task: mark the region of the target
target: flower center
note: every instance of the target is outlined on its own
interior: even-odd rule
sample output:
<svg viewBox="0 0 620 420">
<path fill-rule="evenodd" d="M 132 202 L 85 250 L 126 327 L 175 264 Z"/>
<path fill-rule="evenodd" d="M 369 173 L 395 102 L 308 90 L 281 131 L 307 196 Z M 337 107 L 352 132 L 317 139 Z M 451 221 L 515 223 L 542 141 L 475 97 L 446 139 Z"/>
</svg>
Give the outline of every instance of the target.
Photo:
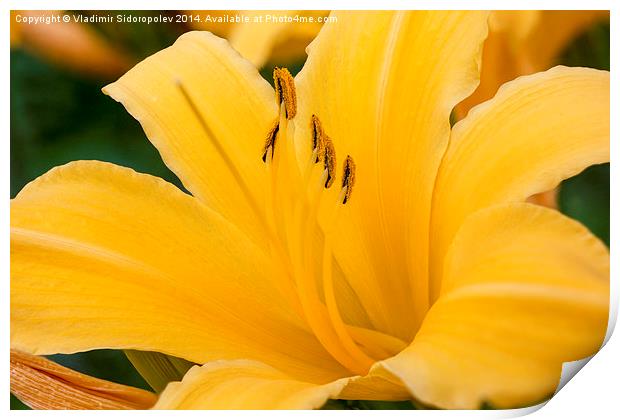
<svg viewBox="0 0 620 420">
<path fill-rule="evenodd" d="M 325 223 L 321 226 L 318 220 L 318 214 L 325 191 L 332 187 L 336 179 L 337 157 L 333 142 L 325 131 L 317 115 L 313 115 L 309 122 L 297 121 L 297 101 L 294 80 L 287 69 L 275 68 L 274 81 L 277 104 L 280 108 L 280 117 L 268 134 L 263 151 L 263 157 L 271 177 L 270 205 L 271 217 L 275 231 L 279 225 L 285 228 L 278 234 L 289 261 L 289 275 L 295 290 L 303 315 L 314 334 L 328 352 L 345 367 L 357 374 L 365 375 L 375 360 L 366 353 L 352 336 L 352 329 L 344 323 L 337 304 L 332 267 L 333 256 L 331 239 L 344 205 L 350 200 L 355 178 L 355 163 L 349 155 L 344 162 L 341 187 Z M 307 146 L 311 148 L 310 159 L 304 164 L 299 165 L 294 146 L 294 136 L 295 124 L 310 124 L 312 134 Z"/>
<path fill-rule="evenodd" d="M 269 247 L 274 259 L 283 263 L 278 268 L 283 279 L 281 292 L 297 313 L 305 319 L 309 328 L 330 355 L 354 374 L 365 375 L 375 361 L 397 353 L 405 345 L 399 340 L 374 331 L 345 324 L 337 304 L 332 265 L 334 259 L 331 242 L 343 208 L 350 201 L 355 180 L 355 163 L 350 155 L 344 160 L 339 192 L 328 193 L 336 179 L 337 158 L 333 142 L 325 132 L 318 116 L 314 115 L 309 122 L 297 122 L 297 101 L 294 80 L 287 69 L 277 67 L 274 71 L 275 93 L 280 115 L 267 134 L 261 155 L 269 181 L 265 188 L 264 206 L 259 206 L 233 161 L 210 129 L 191 97 L 180 81 L 176 83 L 219 154 L 238 183 L 270 240 Z M 295 123 L 310 123 L 312 136 L 307 141 L 312 154 L 305 164 L 300 164 L 294 146 Z M 324 195 L 333 200 L 331 205 L 321 205 Z M 324 213 L 319 224 L 319 211 Z"/>
</svg>

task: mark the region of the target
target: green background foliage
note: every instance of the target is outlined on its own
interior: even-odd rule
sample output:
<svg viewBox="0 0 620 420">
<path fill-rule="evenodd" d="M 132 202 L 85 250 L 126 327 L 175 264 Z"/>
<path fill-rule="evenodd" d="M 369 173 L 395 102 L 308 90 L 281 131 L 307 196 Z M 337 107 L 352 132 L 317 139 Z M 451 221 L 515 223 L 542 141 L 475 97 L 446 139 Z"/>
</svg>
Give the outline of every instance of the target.
<svg viewBox="0 0 620 420">
<path fill-rule="evenodd" d="M 139 125 L 119 104 L 101 93 L 101 87 L 114 80 L 98 80 L 88 79 L 54 66 L 19 49 L 12 49 L 11 54 L 10 131 L 11 197 L 15 196 L 27 183 L 55 166 L 82 159 L 93 159 L 111 162 L 161 177 L 180 186 L 178 179 L 164 165 L 154 147 L 148 142 Z M 592 167 L 561 185 L 559 200 L 561 211 L 585 224 L 607 244 L 609 244 L 610 188 L 610 168 L 607 164 Z M 81 372 L 120 383 L 150 389 L 121 351 L 109 350 L 97 350 L 71 355 L 55 355 L 49 357 L 57 362 Z M 110 28 L 100 25 L 95 29 L 112 42 L 119 43 L 124 49 L 140 59 L 168 45 L 187 28 L 171 25 L 148 25 L 136 24 Z M 597 24 L 576 40 L 562 55 L 557 64 L 584 66 L 609 70 L 609 24 Z M 409 402 L 392 403 L 365 401 L 328 401 L 324 409 L 415 409 L 416 405 Z M 11 409 L 27 408 L 11 394 Z M 260 73 L 270 81 L 273 65 L 269 65 Z M 303 63 L 279 63 L 298 71 Z M 135 12 L 143 15 L 154 12 Z"/>
</svg>

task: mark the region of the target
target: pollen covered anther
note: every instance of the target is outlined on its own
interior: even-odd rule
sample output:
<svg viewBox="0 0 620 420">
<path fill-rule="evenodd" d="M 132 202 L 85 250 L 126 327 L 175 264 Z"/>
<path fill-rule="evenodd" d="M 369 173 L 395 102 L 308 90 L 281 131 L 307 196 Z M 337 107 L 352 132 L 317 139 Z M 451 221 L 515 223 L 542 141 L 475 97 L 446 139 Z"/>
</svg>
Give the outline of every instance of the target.
<svg viewBox="0 0 620 420">
<path fill-rule="evenodd" d="M 343 175 L 342 180 L 342 188 L 346 189 L 342 203 L 342 204 L 346 204 L 350 198 L 351 193 L 355 182 L 355 164 L 352 158 L 348 155 L 344 163 Z"/>
<path fill-rule="evenodd" d="M 324 135 L 325 135 L 320 121 L 317 116 L 313 114 L 311 119 L 312 139 L 312 149 L 313 153 L 316 152 L 316 158 L 315 163 L 317 163 L 324 159 L 325 148 Z"/>
<path fill-rule="evenodd" d="M 294 80 L 288 69 L 276 67 L 274 70 L 273 75 L 275 88 L 276 98 L 278 105 L 284 103 L 286 119 L 290 120 L 295 117 L 297 109 L 296 96 L 296 92 Z"/>
<path fill-rule="evenodd" d="M 326 134 L 323 138 L 324 142 L 324 156 L 323 160 L 324 162 L 324 166 L 327 171 L 327 177 L 325 181 L 325 188 L 330 188 L 334 181 L 334 176 L 336 168 L 336 158 L 335 149 L 331 140 Z"/>
<path fill-rule="evenodd" d="M 270 130 L 267 136 L 263 150 L 262 158 L 263 162 L 267 162 L 267 158 L 268 154 L 271 154 L 271 158 L 273 159 L 275 148 L 275 144 L 278 132 L 279 132 L 279 123 L 277 120 L 274 125 Z"/>
</svg>

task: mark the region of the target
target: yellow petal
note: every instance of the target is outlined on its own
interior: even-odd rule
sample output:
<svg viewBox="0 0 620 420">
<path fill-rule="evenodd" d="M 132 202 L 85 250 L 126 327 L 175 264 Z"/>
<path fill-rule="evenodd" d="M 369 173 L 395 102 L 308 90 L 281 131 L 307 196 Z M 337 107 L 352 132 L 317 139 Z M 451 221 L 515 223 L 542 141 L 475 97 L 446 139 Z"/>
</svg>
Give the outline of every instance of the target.
<svg viewBox="0 0 620 420">
<path fill-rule="evenodd" d="M 11 203 L 11 341 L 14 348 L 36 354 L 69 353 L 97 348 L 113 348 L 157 351 L 200 363 L 222 358 L 254 358 L 310 381 L 331 381 L 345 372 L 325 351 L 278 292 L 277 276 L 270 258 L 235 227 L 197 200 L 160 179 L 102 162 L 78 162 L 57 168 L 26 186 Z"/>
<path fill-rule="evenodd" d="M 180 37 L 174 45 L 144 60 L 116 82 L 105 87 L 104 91 L 122 104 L 142 125 L 148 138 L 158 149 L 168 167 L 174 172 L 193 195 L 258 238 L 261 226 L 256 219 L 256 208 L 262 208 L 267 173 L 261 158 L 264 142 L 277 117 L 277 110 L 274 91 L 251 64 L 234 51 L 225 40 L 206 32 L 190 32 Z M 198 109 L 194 110 L 180 89 L 180 83 Z M 204 120 L 210 132 L 201 124 L 200 119 Z"/>
<path fill-rule="evenodd" d="M 489 36 L 485 42 L 482 58 L 481 79 L 480 84 L 474 93 L 455 108 L 459 119 L 464 117 L 470 108 L 493 97 L 501 85 L 519 76 L 546 70 L 552 66 L 569 43 L 595 22 L 609 18 L 609 11 L 561 10 L 534 11 L 530 10 L 508 11 L 493 11 L 490 20 L 490 29 Z"/>
<path fill-rule="evenodd" d="M 480 76 L 480 83 L 474 92 L 455 108 L 456 115 L 459 120 L 465 117 L 471 108 L 493 97 L 501 85 L 521 75 L 531 74 L 536 71 L 546 70 L 548 66 L 544 68 L 533 68 L 529 56 L 529 50 L 524 50 L 523 43 L 534 26 L 540 22 L 540 11 L 521 10 L 519 11 L 495 11 L 491 13 L 489 21 L 489 34 L 484 43 Z"/>
<path fill-rule="evenodd" d="M 404 352 L 383 364 L 408 386 L 414 396 L 429 404 L 445 408 L 478 408 L 484 401 L 501 408 L 531 405 L 549 397 L 557 387 L 562 363 L 590 356 L 600 348 L 606 330 L 609 300 L 609 255 L 605 246 L 581 225 L 553 210 L 523 203 L 495 206 L 478 212 L 468 218 L 456 237 L 445 262 L 445 278 L 441 296 L 431 308 L 412 344 Z"/>
<path fill-rule="evenodd" d="M 450 113 L 454 105 L 472 92 L 477 81 L 480 49 L 486 33 L 486 14 L 481 12 L 416 12 L 332 12 L 338 23 L 326 24 L 308 49 L 308 60 L 296 79 L 298 96 L 298 113 L 295 119 L 296 143 L 301 162 L 307 162 L 311 151 L 311 117 L 314 113 L 322 123 L 325 133 L 333 140 L 339 160 L 350 154 L 357 164 L 355 191 L 342 216 L 333 242 L 336 258 L 365 308 L 374 326 L 381 331 L 405 339 L 411 338 L 427 307 L 427 242 L 420 239 L 427 237 L 432 189 L 437 168 L 448 141 Z M 331 198 L 324 199 L 324 219 L 335 204 L 338 188 L 333 188 Z"/>
<path fill-rule="evenodd" d="M 297 380 L 265 364 L 247 360 L 214 361 L 201 367 L 195 366 L 186 374 L 182 381 L 169 384 L 160 397 L 154 408 L 159 409 L 313 409 L 321 407 L 329 398 L 336 396 L 347 382 L 346 378 L 323 385 L 318 385 Z"/>
<path fill-rule="evenodd" d="M 467 216 L 478 209 L 498 203 L 522 201 L 531 195 L 553 189 L 563 180 L 575 175 L 590 165 L 609 161 L 609 73 L 592 69 L 557 67 L 543 73 L 522 77 L 504 85 L 493 99 L 473 109 L 466 118 L 454 126 L 449 146 L 440 169 L 434 194 L 431 233 L 431 297 L 435 298 L 439 290 L 443 257 L 454 235 Z"/>
<path fill-rule="evenodd" d="M 374 364 L 366 376 L 359 376 L 350 378 L 350 380 L 338 396 L 339 399 L 352 400 L 393 401 L 406 401 L 412 399 L 411 393 L 399 378 L 386 369 L 381 362 Z"/>
<path fill-rule="evenodd" d="M 156 394 L 139 389 L 114 383 L 85 375 L 60 365 L 40 356 L 35 356 L 11 349 L 10 356 L 11 378 L 11 392 L 31 408 L 36 409 L 80 410 L 91 409 L 146 409 L 152 407 L 156 401 Z"/>
</svg>

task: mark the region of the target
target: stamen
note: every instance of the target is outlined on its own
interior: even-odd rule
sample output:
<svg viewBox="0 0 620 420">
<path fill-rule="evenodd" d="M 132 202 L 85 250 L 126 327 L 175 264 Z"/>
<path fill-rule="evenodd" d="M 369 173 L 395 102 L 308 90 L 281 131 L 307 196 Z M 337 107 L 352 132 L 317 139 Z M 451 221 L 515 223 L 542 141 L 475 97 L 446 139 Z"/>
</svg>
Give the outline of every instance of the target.
<svg viewBox="0 0 620 420">
<path fill-rule="evenodd" d="M 270 154 L 271 156 L 271 160 L 273 160 L 274 155 L 276 138 L 279 130 L 279 122 L 276 120 L 275 124 L 269 132 L 263 149 L 263 153 L 262 158 L 263 162 L 267 163 L 267 155 Z"/>
<path fill-rule="evenodd" d="M 324 149 L 325 147 L 324 156 L 324 166 L 327 171 L 327 178 L 324 184 L 325 188 L 330 188 L 334 181 L 334 175 L 336 168 L 336 158 L 335 149 L 331 140 L 327 135 L 323 135 L 324 143 Z"/>
<path fill-rule="evenodd" d="M 324 159 L 325 147 L 324 136 L 324 132 L 321 124 L 317 116 L 313 114 L 311 119 L 312 137 L 312 147 L 313 153 L 316 153 L 316 159 L 314 163 L 318 163 L 320 161 Z"/>
<path fill-rule="evenodd" d="M 343 175 L 342 182 L 342 188 L 346 189 L 343 200 L 342 199 L 342 204 L 346 204 L 350 198 L 355 181 L 355 164 L 352 158 L 348 155 L 344 163 Z"/>
<path fill-rule="evenodd" d="M 364 373 L 376 362 L 364 352 L 355 342 L 346 327 L 337 305 L 332 272 L 332 266 L 331 261 L 333 257 L 330 241 L 326 234 L 323 252 L 323 273 L 322 271 L 324 293 L 327 311 L 333 327 L 342 345 L 350 355 L 362 367 L 361 372 Z"/>
<path fill-rule="evenodd" d="M 294 248 L 291 253 L 295 262 L 297 284 L 300 298 L 305 317 L 311 329 L 324 348 L 341 364 L 355 374 L 364 376 L 375 361 L 364 354 L 360 350 L 351 339 L 344 341 L 346 332 L 343 325 L 333 322 L 330 317 L 339 315 L 334 313 L 333 308 L 329 309 L 320 299 L 316 275 L 320 276 L 325 274 L 315 272 L 316 259 L 314 254 L 315 248 L 312 244 L 315 242 L 315 236 L 317 225 L 317 214 L 320 207 L 322 185 L 327 177 L 327 168 L 322 171 L 321 183 L 311 183 L 313 187 L 306 203 L 295 212 L 294 224 L 298 230 L 299 236 L 303 240 L 294 242 Z M 331 250 L 327 238 L 325 241 L 330 257 L 328 264 L 331 264 Z M 324 269 L 331 273 L 331 266 L 324 265 Z M 327 285 L 333 287 L 333 280 Z M 336 300 L 330 300 L 330 304 Z"/>
<path fill-rule="evenodd" d="M 290 120 L 294 118 L 297 110 L 296 95 L 294 80 L 288 69 L 276 67 L 274 70 L 273 75 L 275 88 L 276 98 L 278 105 L 284 104 L 286 116 L 286 119 Z"/>
</svg>

